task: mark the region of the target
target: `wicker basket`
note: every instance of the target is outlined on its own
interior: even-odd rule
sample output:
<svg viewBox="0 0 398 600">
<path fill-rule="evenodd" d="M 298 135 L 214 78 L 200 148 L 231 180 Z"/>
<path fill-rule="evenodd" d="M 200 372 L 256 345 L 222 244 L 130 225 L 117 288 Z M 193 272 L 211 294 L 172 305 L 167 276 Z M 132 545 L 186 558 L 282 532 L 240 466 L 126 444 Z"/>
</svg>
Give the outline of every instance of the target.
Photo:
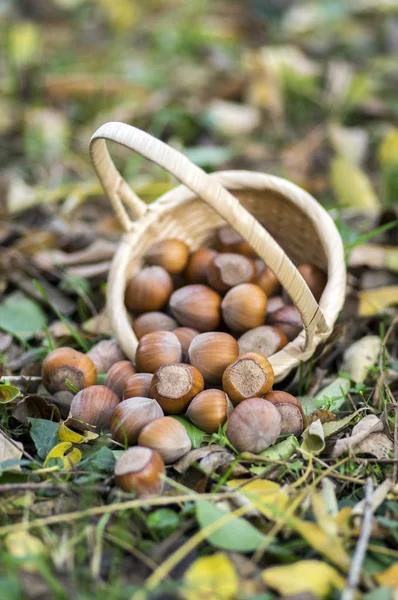
<svg viewBox="0 0 398 600">
<path fill-rule="evenodd" d="M 209 175 L 193 164 L 182 154 L 137 128 L 121 123 L 107 123 L 97 130 L 90 143 L 91 159 L 100 180 L 125 231 L 113 261 L 109 276 L 107 307 L 112 329 L 125 354 L 133 361 L 138 341 L 131 326 L 131 318 L 124 305 L 124 293 L 127 280 L 141 268 L 143 254 L 154 241 L 173 237 L 183 239 L 192 250 L 210 243 L 214 238 L 216 229 L 228 222 L 248 242 L 275 274 L 301 313 L 304 329 L 297 337 L 280 351 L 269 358 L 275 373 L 275 380 L 280 381 L 296 366 L 310 357 L 319 343 L 329 336 L 344 300 L 346 277 L 342 240 L 331 218 L 312 196 L 287 180 L 261 173 L 245 171 L 223 171 Z M 135 151 L 167 170 L 183 184 L 171 190 L 149 205 L 140 200 L 117 171 L 108 152 L 105 140 L 111 140 Z M 318 304 L 294 264 L 310 262 L 327 271 L 328 283 Z"/>
</svg>

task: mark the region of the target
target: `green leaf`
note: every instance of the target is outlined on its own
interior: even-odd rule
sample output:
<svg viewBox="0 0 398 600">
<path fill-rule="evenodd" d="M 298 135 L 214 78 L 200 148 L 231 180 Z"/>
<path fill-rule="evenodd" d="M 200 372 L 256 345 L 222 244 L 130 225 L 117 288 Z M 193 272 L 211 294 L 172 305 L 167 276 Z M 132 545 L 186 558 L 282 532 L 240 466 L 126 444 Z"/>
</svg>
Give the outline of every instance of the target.
<svg viewBox="0 0 398 600">
<path fill-rule="evenodd" d="M 216 530 L 206 536 L 209 543 L 218 548 L 238 552 L 252 552 L 259 548 L 267 538 L 245 520 L 241 518 L 236 517 L 229 522 L 221 526 Z M 199 501 L 196 506 L 196 516 L 200 527 L 203 529 L 215 523 L 228 514 L 209 502 L 205 501 Z"/>
<path fill-rule="evenodd" d="M 179 421 L 185 428 L 190 439 L 191 440 L 192 448 L 195 449 L 199 448 L 203 442 L 206 436 L 206 433 L 198 428 L 189 421 L 183 417 L 172 415 L 172 417 Z"/>
<path fill-rule="evenodd" d="M 108 473 L 112 472 L 116 461 L 114 454 L 110 449 L 104 446 L 91 455 L 90 455 L 84 463 L 87 468 L 87 470 L 95 472 L 104 472 Z"/>
<path fill-rule="evenodd" d="M 17 292 L 8 296 L 0 305 L 0 329 L 17 336 L 25 339 L 29 339 L 42 330 L 46 324 L 47 320 L 46 316 L 37 302 Z"/>
<path fill-rule="evenodd" d="M 180 524 L 181 520 L 178 514 L 174 510 L 167 508 L 160 508 L 149 515 L 147 519 L 147 523 L 148 527 L 156 533 L 166 537 L 176 530 Z"/>
<path fill-rule="evenodd" d="M 0 386 L 0 404 L 6 404 L 12 401 L 22 394 L 21 393 L 19 389 L 13 386 L 9 385 L 5 383 L 1 383 Z"/>
<path fill-rule="evenodd" d="M 296 451 L 299 446 L 299 443 L 297 439 L 293 434 L 287 438 L 279 443 L 265 450 L 258 455 L 275 460 L 286 460 L 290 458 Z M 251 472 L 257 475 L 260 475 L 273 468 L 276 465 L 270 464 L 265 465 L 257 465 L 250 468 Z"/>
<path fill-rule="evenodd" d="M 34 443 L 39 457 L 45 459 L 48 454 L 54 446 L 58 444 L 59 441 L 58 436 L 58 430 L 59 424 L 45 419 L 28 418 L 29 423 L 31 423 L 30 435 Z"/>
<path fill-rule="evenodd" d="M 347 394 L 350 388 L 350 381 L 346 378 L 340 377 L 337 378 L 319 392 L 315 397 L 319 404 L 316 408 L 324 408 L 329 410 L 335 412 L 344 404 Z"/>
</svg>

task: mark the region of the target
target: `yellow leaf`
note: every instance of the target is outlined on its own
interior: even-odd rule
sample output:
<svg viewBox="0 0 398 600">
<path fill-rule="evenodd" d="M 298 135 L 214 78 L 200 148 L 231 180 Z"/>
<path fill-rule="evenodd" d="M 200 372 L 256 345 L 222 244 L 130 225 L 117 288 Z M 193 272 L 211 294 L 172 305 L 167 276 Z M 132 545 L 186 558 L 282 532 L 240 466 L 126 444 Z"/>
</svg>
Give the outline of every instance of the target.
<svg viewBox="0 0 398 600">
<path fill-rule="evenodd" d="M 84 431 L 83 434 L 78 433 L 68 428 L 65 424 L 65 422 L 60 422 L 58 430 L 58 437 L 61 442 L 68 442 L 80 444 L 81 443 L 86 443 L 99 437 L 98 434 L 88 431 Z"/>
<path fill-rule="evenodd" d="M 284 596 L 308 593 L 312 594 L 318 598 L 324 598 L 334 589 L 342 590 L 345 584 L 344 580 L 332 566 L 317 560 L 303 560 L 291 565 L 270 568 L 263 571 L 262 577 L 267 586 L 278 591 L 278 593 Z"/>
<path fill-rule="evenodd" d="M 386 308 L 395 304 L 398 304 L 398 285 L 394 285 L 390 286 L 386 286 L 370 290 L 364 290 L 359 293 L 359 305 L 358 312 L 359 316 L 370 316 L 382 313 Z"/>
<path fill-rule="evenodd" d="M 72 443 L 68 442 L 61 442 L 54 447 L 48 454 L 46 458 L 44 464 L 45 468 L 51 459 L 61 459 L 63 463 L 63 467 L 66 471 L 70 469 L 82 459 L 82 454 L 78 448 L 73 448 Z M 72 450 L 69 452 L 67 451 Z"/>
<path fill-rule="evenodd" d="M 381 144 L 379 148 L 379 157 L 380 163 L 384 166 L 394 164 L 398 164 L 398 128 L 393 128 L 388 131 Z"/>
<path fill-rule="evenodd" d="M 313 493 L 311 498 L 312 502 L 312 507 L 315 518 L 319 526 L 324 532 L 326 534 L 333 537 L 337 537 L 338 533 L 338 529 L 336 521 L 334 517 L 330 513 L 326 502 L 322 495 L 318 493 Z"/>
<path fill-rule="evenodd" d="M 23 68 L 35 63 L 37 61 L 40 54 L 41 44 L 41 34 L 40 30 L 33 22 L 27 21 L 19 21 L 12 26 L 9 32 L 9 46 L 8 46 L 10 62 L 14 64 L 18 68 Z"/>
<path fill-rule="evenodd" d="M 375 575 L 375 578 L 380 585 L 383 586 L 394 588 L 398 589 L 398 562 L 396 562 L 387 569 Z"/>
<path fill-rule="evenodd" d="M 136 19 L 136 7 L 132 0 L 97 0 L 97 3 L 103 7 L 107 13 L 111 25 L 117 30 L 127 30 L 133 25 Z"/>
<path fill-rule="evenodd" d="M 201 600 L 208 598 L 214 600 L 231 600 L 236 597 L 238 590 L 238 579 L 233 564 L 226 554 L 220 552 L 211 556 L 198 558 L 189 568 L 186 572 L 184 578 L 185 589 L 183 597 L 187 600 Z"/>
<path fill-rule="evenodd" d="M 340 204 L 352 208 L 356 208 L 364 211 L 375 212 L 381 208 L 381 204 L 374 191 L 370 180 L 362 170 L 352 163 L 341 156 L 337 156 L 332 160 L 331 167 L 331 181 L 334 192 Z"/>
<path fill-rule="evenodd" d="M 5 540 L 8 551 L 14 558 L 23 560 L 23 568 L 27 571 L 32 572 L 36 570 L 36 567 L 33 560 L 45 554 L 45 546 L 40 540 L 29 533 L 25 531 L 16 532 L 8 535 Z"/>
<path fill-rule="evenodd" d="M 248 498 L 258 509 L 260 505 L 263 509 L 267 506 L 275 508 L 275 513 L 272 517 L 274 520 L 278 514 L 278 511 L 282 511 L 286 506 L 288 502 L 288 494 L 275 482 L 267 480 L 259 480 L 249 481 L 242 479 L 228 481 L 228 486 L 235 489 L 238 488 L 242 493 L 247 494 Z"/>
</svg>

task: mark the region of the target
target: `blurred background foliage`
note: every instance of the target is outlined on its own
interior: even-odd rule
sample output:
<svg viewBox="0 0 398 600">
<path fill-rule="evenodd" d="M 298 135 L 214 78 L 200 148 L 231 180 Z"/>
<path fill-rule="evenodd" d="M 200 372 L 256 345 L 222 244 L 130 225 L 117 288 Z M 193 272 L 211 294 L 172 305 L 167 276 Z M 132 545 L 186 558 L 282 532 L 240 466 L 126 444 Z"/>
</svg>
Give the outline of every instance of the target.
<svg viewBox="0 0 398 600">
<path fill-rule="evenodd" d="M 347 0 L 307 2 L 247 0 L 146 0 L 0 0 L 0 136 L 0 178 L 2 193 L 1 212 L 15 213 L 38 204 L 64 200 L 63 213 L 68 216 L 81 202 L 100 192 L 87 153 L 89 139 L 98 126 L 109 120 L 125 121 L 146 130 L 187 153 L 190 158 L 205 169 L 246 168 L 265 171 L 292 179 L 330 206 L 341 205 L 372 212 L 395 202 L 398 186 L 398 133 L 396 126 L 398 111 L 396 54 L 398 49 L 398 4 L 393 0 Z M 164 172 L 118 147 L 115 151 L 119 167 L 144 198 L 151 200 L 174 184 Z"/>
</svg>

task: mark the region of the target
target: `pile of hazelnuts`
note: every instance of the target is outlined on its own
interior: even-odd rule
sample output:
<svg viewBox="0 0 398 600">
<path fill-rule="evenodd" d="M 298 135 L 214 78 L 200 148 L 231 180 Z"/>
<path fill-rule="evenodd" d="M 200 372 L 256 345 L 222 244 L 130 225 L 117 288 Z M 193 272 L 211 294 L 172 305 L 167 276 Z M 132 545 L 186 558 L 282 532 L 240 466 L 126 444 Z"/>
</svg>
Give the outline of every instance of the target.
<svg viewBox="0 0 398 600">
<path fill-rule="evenodd" d="M 276 442 L 280 435 L 301 434 L 307 423 L 300 403 L 294 396 L 282 391 L 273 391 L 274 374 L 268 357 L 280 350 L 302 330 L 301 315 L 283 293 L 278 280 L 245 240 L 229 227 L 218 229 L 215 248 L 201 248 L 192 252 L 180 239 L 168 239 L 157 242 L 145 253 L 143 268 L 126 284 L 125 303 L 132 316 L 132 326 L 138 339 L 135 361 L 117 360 L 107 371 L 104 385 L 97 385 L 98 357 L 93 349 L 86 355 L 70 348 L 58 348 L 44 359 L 42 374 L 43 384 L 52 393 L 69 388 L 67 382 L 80 390 L 72 400 L 67 424 L 78 429 L 110 430 L 114 440 L 128 449 L 118 460 L 115 467 L 115 482 L 123 489 L 144 497 L 162 492 L 164 465 L 174 463 L 191 449 L 191 440 L 184 425 L 171 415 L 183 415 L 196 426 L 208 434 L 216 433 L 227 422 L 226 434 L 230 443 L 237 451 L 257 454 Z M 297 266 L 318 301 L 326 284 L 326 275 L 313 264 Z"/>
</svg>

